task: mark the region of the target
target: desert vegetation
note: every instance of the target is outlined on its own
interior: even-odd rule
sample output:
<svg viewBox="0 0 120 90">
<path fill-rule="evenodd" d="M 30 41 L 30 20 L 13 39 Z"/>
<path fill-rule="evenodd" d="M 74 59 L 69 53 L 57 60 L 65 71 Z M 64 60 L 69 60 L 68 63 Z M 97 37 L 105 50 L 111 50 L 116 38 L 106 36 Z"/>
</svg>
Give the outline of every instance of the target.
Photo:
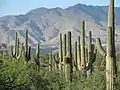
<svg viewBox="0 0 120 90">
<path fill-rule="evenodd" d="M 10 52 L 5 50 L 6 47 L 3 47 L 0 52 L 0 90 L 120 90 L 120 69 L 119 65 L 120 61 L 120 56 L 119 52 L 116 52 L 115 47 L 115 36 L 114 15 L 114 0 L 110 0 L 110 2 L 108 16 L 107 38 L 106 49 L 103 48 L 99 36 L 95 43 L 92 42 L 92 31 L 89 31 L 88 40 L 86 43 L 85 38 L 85 33 L 86 27 L 85 29 L 86 24 L 84 20 L 82 23 L 81 27 L 81 34 L 76 41 L 75 39 L 74 41 L 74 45 L 72 45 L 72 36 L 71 38 L 72 33 L 69 31 L 65 34 L 60 33 L 59 38 L 59 52 L 49 51 L 49 54 L 45 54 L 43 56 L 40 52 L 40 44 L 39 42 L 36 46 L 36 53 L 32 53 L 32 47 L 29 46 L 29 30 L 26 30 L 25 41 L 26 42 L 21 43 L 18 34 L 18 32 L 16 32 L 15 37 L 15 45 L 12 45 L 11 48 Z"/>
</svg>

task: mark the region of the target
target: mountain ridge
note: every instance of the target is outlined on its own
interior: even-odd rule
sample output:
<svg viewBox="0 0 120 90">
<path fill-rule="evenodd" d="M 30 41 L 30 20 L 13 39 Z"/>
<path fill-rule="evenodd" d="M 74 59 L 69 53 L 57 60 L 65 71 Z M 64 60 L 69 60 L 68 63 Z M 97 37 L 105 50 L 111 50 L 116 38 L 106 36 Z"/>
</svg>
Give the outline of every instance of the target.
<svg viewBox="0 0 120 90">
<path fill-rule="evenodd" d="M 29 41 L 30 45 L 33 45 L 39 42 L 41 42 L 41 46 L 44 47 L 52 46 L 53 47 L 58 47 L 59 39 L 59 33 L 63 33 L 64 34 L 68 32 L 66 31 L 71 31 L 72 33 L 72 40 L 74 44 L 74 42 L 80 34 L 81 24 L 81 23 L 84 19 L 86 23 L 86 39 L 87 41 L 88 32 L 90 29 L 93 33 L 93 42 L 95 42 L 95 40 L 97 37 L 101 37 L 102 41 L 102 43 L 104 43 L 106 42 L 106 38 L 107 20 L 107 11 L 108 7 L 106 6 L 96 6 L 80 4 L 76 4 L 76 5 L 63 9 L 59 7 L 49 9 L 43 7 L 32 10 L 23 15 L 12 15 L 1 17 L 0 18 L 0 43 L 5 43 L 9 45 L 13 44 L 15 36 L 14 36 L 16 31 L 19 32 L 19 37 L 22 43 L 24 41 L 25 31 L 27 29 L 28 29 L 30 34 L 29 37 Z M 116 22 L 115 20 L 116 26 L 116 42 L 119 43 L 120 41 L 119 26 L 120 28 L 120 16 L 119 18 L 120 12 L 120 7 L 116 7 L 115 10 Z"/>
</svg>

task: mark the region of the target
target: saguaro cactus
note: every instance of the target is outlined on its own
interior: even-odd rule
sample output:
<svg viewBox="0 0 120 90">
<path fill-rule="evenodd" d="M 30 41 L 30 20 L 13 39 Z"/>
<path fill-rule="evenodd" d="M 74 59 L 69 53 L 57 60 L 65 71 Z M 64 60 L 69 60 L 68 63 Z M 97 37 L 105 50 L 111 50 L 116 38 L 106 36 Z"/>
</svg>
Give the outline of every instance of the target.
<svg viewBox="0 0 120 90">
<path fill-rule="evenodd" d="M 105 56 L 106 56 L 106 90 L 113 90 L 113 84 L 114 86 L 113 79 L 114 81 L 113 75 L 114 77 L 113 72 L 113 58 L 112 53 L 113 55 L 112 48 L 113 50 L 112 45 L 112 27 L 109 27 L 108 30 L 107 39 L 107 43 L 106 47 L 107 51 L 106 52 L 103 48 L 99 48 L 103 46 L 99 46 L 101 45 L 101 43 L 100 39 L 97 39 L 97 47 L 101 54 Z"/>
<path fill-rule="evenodd" d="M 52 50 L 49 54 L 49 71 L 52 71 Z"/>
<path fill-rule="evenodd" d="M 18 33 L 16 31 L 15 42 L 15 46 L 16 47 L 11 46 L 11 53 L 14 58 L 19 59 L 21 57 L 23 49 L 23 44 L 22 42 L 21 54 L 19 51 L 19 44 Z M 15 48 L 15 51 L 14 49 Z"/>
<path fill-rule="evenodd" d="M 62 46 L 62 34 L 60 32 L 59 41 L 59 56 L 60 60 L 59 65 L 59 70 L 62 70 L 62 63 L 63 59 Z"/>
<path fill-rule="evenodd" d="M 64 39 L 63 43 L 64 41 L 63 45 L 64 43 L 63 48 L 63 73 L 65 70 L 65 62 L 66 50 L 66 34 L 64 34 L 64 38 L 63 41 Z"/>
<path fill-rule="evenodd" d="M 86 66 L 85 53 L 85 22 L 83 20 L 82 24 L 81 37 L 81 41 L 80 39 L 81 43 L 81 70 L 82 74 L 81 72 L 82 76 L 86 76 L 86 71 L 83 70 L 87 67 Z"/>
<path fill-rule="evenodd" d="M 72 51 L 71 38 L 71 32 L 69 31 L 67 35 L 67 45 L 66 46 L 67 50 L 67 54 L 65 58 L 65 77 L 67 82 L 72 82 L 72 71 L 73 73 L 72 67 L 73 69 L 72 64 Z"/>
<path fill-rule="evenodd" d="M 80 71 L 81 69 L 81 55 L 80 42 L 80 36 L 78 37 L 77 46 L 77 66 Z"/>
<path fill-rule="evenodd" d="M 39 62 L 40 56 L 40 44 L 38 43 L 36 47 L 36 55 L 34 59 L 35 59 L 35 62 L 37 67 L 36 68 L 39 73 L 40 65 L 40 60 Z"/>
<path fill-rule="evenodd" d="M 97 43 L 98 47 L 98 48 L 102 55 L 106 56 L 106 90 L 114 90 L 115 86 L 114 88 L 115 77 L 117 73 L 116 62 L 116 57 L 115 52 L 116 54 L 115 49 L 115 39 L 114 41 L 115 36 L 114 21 L 114 0 L 110 0 L 109 10 L 108 15 L 108 23 L 107 36 L 107 40 L 106 51 L 104 50 L 103 49 L 101 45 L 101 43 L 100 39 L 97 39 L 98 45 Z"/>
<path fill-rule="evenodd" d="M 76 71 L 78 68 L 77 65 L 78 67 L 77 58 L 77 41 L 75 41 L 74 52 L 74 64 Z"/>
<path fill-rule="evenodd" d="M 93 56 L 94 50 L 91 50 L 95 48 L 92 48 L 92 33 L 93 32 L 89 31 L 88 42 L 88 60 L 89 70 L 87 72 L 87 76 L 91 75 L 92 71 Z"/>
<path fill-rule="evenodd" d="M 108 15 L 108 27 L 112 27 L 112 49 L 113 55 L 112 53 L 113 59 L 114 63 L 113 61 L 114 66 L 112 67 L 114 68 L 113 71 L 115 77 L 117 75 L 117 71 L 116 60 L 116 56 L 115 43 L 115 35 L 114 37 L 115 33 L 115 26 L 114 21 L 115 23 L 115 19 L 114 15 L 115 17 L 114 12 L 114 1 L 116 0 L 110 0 L 109 8 Z"/>
<path fill-rule="evenodd" d="M 31 56 L 30 57 L 31 53 L 31 47 L 28 47 L 28 30 L 26 30 L 25 43 L 25 60 L 28 62 L 29 61 Z"/>
</svg>

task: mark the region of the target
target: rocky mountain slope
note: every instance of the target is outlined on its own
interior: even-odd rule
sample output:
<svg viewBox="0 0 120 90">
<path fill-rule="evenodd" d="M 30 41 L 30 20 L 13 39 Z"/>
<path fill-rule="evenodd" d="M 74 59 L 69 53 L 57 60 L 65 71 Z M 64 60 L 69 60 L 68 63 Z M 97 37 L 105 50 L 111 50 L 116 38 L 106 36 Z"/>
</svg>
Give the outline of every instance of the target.
<svg viewBox="0 0 120 90">
<path fill-rule="evenodd" d="M 38 8 L 30 11 L 24 15 L 16 15 L 18 16 L 12 15 L 1 17 L 0 18 L 0 43 L 6 43 L 9 45 L 13 44 L 13 41 L 15 37 L 15 31 L 18 31 L 19 33 L 20 41 L 22 42 L 24 41 L 25 31 L 27 28 L 29 31 L 29 41 L 30 45 L 34 46 L 37 42 L 41 42 L 41 46 L 44 48 L 49 47 L 47 46 L 57 47 L 59 42 L 58 37 L 59 39 L 59 33 L 66 33 L 67 31 L 71 31 L 72 33 L 72 42 L 74 43 L 75 40 L 77 40 L 77 36 L 79 36 L 80 35 L 81 25 L 82 20 L 85 20 L 86 24 L 86 41 L 88 36 L 88 32 L 90 29 L 93 33 L 93 42 L 95 42 L 95 40 L 98 36 L 99 37 L 102 39 L 102 43 L 106 42 L 106 38 L 107 20 L 107 13 L 108 7 L 106 6 L 89 6 L 81 4 L 77 4 L 77 5 L 72 6 L 65 9 L 59 8 L 60 7 L 50 9 L 44 8 Z M 115 14 L 116 18 L 115 22 L 116 24 L 116 42 L 119 43 L 120 41 L 120 7 L 116 7 L 115 10 Z"/>
</svg>

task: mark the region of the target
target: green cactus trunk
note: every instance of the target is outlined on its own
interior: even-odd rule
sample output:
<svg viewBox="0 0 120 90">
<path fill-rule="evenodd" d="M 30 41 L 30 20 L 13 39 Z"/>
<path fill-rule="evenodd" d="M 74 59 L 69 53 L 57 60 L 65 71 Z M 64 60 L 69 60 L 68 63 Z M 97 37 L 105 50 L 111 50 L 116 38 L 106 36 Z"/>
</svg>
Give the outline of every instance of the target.
<svg viewBox="0 0 120 90">
<path fill-rule="evenodd" d="M 106 46 L 107 50 L 106 63 L 106 90 L 114 90 L 113 85 L 114 84 L 113 81 L 114 77 L 113 79 L 114 76 L 113 71 L 114 71 L 113 66 L 114 65 L 113 62 L 113 58 L 112 53 L 113 55 L 112 51 L 112 47 L 113 49 L 112 44 L 112 27 L 110 27 L 108 28 L 108 32 L 107 36 L 108 34 L 107 39 L 107 48 Z"/>
<path fill-rule="evenodd" d="M 75 42 L 74 51 L 74 64 L 75 70 L 79 70 L 78 69 L 77 65 L 78 67 L 77 59 L 77 41 Z"/>
<path fill-rule="evenodd" d="M 117 74 L 116 58 L 115 41 L 115 28 L 114 24 L 115 26 L 114 21 L 115 21 L 114 17 L 115 19 L 114 15 L 115 17 L 114 12 L 114 0 L 110 0 L 109 8 L 108 13 L 108 29 L 107 44 L 107 49 L 106 64 L 106 90 L 111 90 L 115 89 L 114 86 L 115 82 L 115 78 Z"/>
<path fill-rule="evenodd" d="M 18 53 L 17 54 L 18 49 L 17 47 L 18 45 L 18 33 L 16 31 L 15 42 L 15 57 Z"/>
<path fill-rule="evenodd" d="M 92 56 L 93 58 L 92 51 L 92 33 L 93 32 L 89 31 L 88 42 L 88 52 L 85 53 L 88 53 L 88 63 L 91 65 L 88 71 L 87 72 L 87 76 L 90 76 L 92 72 Z"/>
<path fill-rule="evenodd" d="M 40 43 L 38 43 L 36 49 L 36 55 L 35 60 L 37 73 L 38 72 L 40 71 Z"/>
<path fill-rule="evenodd" d="M 52 71 L 52 52 L 50 52 L 49 55 L 49 71 Z"/>
<path fill-rule="evenodd" d="M 80 42 L 81 40 L 81 72 L 82 76 L 86 76 L 86 71 L 83 70 L 87 67 L 86 66 L 85 53 L 85 22 L 83 20 L 82 25 L 81 38 Z"/>
<path fill-rule="evenodd" d="M 25 60 L 29 61 L 27 60 L 28 56 L 28 30 L 26 30 L 25 43 Z"/>
<path fill-rule="evenodd" d="M 17 57 L 19 54 L 19 37 L 17 40 Z"/>
<path fill-rule="evenodd" d="M 110 2 L 108 14 L 108 22 L 107 37 L 107 42 L 106 49 L 107 51 L 105 52 L 102 47 L 101 44 L 100 39 L 97 40 L 98 44 L 98 45 L 97 47 L 102 54 L 102 55 L 106 56 L 106 90 L 114 90 L 115 88 L 115 78 L 117 74 L 116 59 L 115 44 L 115 39 L 114 41 L 115 37 L 115 33 L 114 22 L 114 0 L 110 0 Z"/>
<path fill-rule="evenodd" d="M 57 63 L 56 54 L 53 55 L 54 65 L 54 70 L 58 71 L 57 70 L 58 68 L 57 67 Z"/>
<path fill-rule="evenodd" d="M 117 74 L 117 70 L 116 61 L 116 56 L 115 43 L 115 35 L 114 37 L 115 33 L 115 23 L 114 25 L 115 20 L 114 9 L 114 1 L 116 0 L 110 0 L 110 2 L 108 14 L 108 27 L 112 27 L 112 50 L 113 54 L 112 54 L 114 62 L 113 61 L 114 67 L 113 66 L 114 70 L 113 73 L 114 71 L 114 76 L 118 75 Z"/>
<path fill-rule="evenodd" d="M 72 71 L 73 73 L 72 67 L 73 69 L 72 64 L 72 52 L 71 48 L 72 50 L 71 41 L 71 32 L 69 30 L 67 37 L 67 45 L 66 46 L 67 50 L 67 54 L 65 58 L 65 74 L 66 82 L 72 82 Z"/>
<path fill-rule="evenodd" d="M 66 34 L 64 34 L 64 41 L 63 45 L 64 43 L 63 48 L 63 72 L 65 72 L 65 62 L 66 50 Z"/>
<path fill-rule="evenodd" d="M 80 41 L 80 36 L 78 37 L 77 46 L 77 64 L 78 70 L 81 70 L 81 54 Z"/>
<path fill-rule="evenodd" d="M 59 70 L 62 71 L 62 63 L 63 59 L 62 46 L 62 34 L 60 32 L 59 41 L 59 59 L 60 57 L 59 65 Z"/>
<path fill-rule="evenodd" d="M 39 59 L 40 55 L 40 43 L 38 43 L 36 49 L 36 55 Z"/>
</svg>

